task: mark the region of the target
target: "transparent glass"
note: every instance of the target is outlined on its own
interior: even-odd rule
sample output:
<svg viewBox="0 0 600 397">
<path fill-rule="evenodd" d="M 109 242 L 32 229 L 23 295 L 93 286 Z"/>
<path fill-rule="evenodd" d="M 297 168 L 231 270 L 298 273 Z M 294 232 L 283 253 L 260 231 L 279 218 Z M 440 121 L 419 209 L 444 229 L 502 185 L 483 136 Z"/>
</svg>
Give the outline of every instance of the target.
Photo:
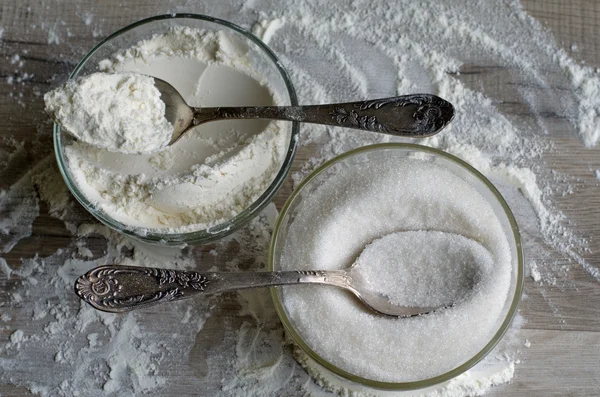
<svg viewBox="0 0 600 397">
<path fill-rule="evenodd" d="M 448 372 L 432 378 L 412 382 L 396 383 L 376 381 L 357 376 L 333 365 L 317 354 L 310 346 L 310 341 L 306 341 L 296 329 L 283 304 L 282 288 L 272 288 L 271 293 L 278 314 L 287 332 L 301 349 L 319 364 L 341 377 L 373 388 L 389 390 L 413 390 L 431 386 L 453 378 L 466 371 L 486 356 L 500 340 L 514 318 L 522 293 L 524 272 L 523 258 L 520 237 L 517 224 L 509 207 L 494 185 L 475 169 L 463 161 L 449 154 L 439 150 L 414 144 L 388 143 L 363 147 L 348 152 L 329 161 L 310 174 L 296 189 L 284 205 L 275 227 L 270 248 L 268 267 L 271 271 L 281 270 L 280 260 L 288 231 L 295 217 L 299 215 L 302 201 L 330 179 L 341 166 L 347 169 L 358 168 L 376 156 L 395 156 L 410 157 L 434 163 L 445 168 L 470 184 L 488 201 L 501 224 L 510 244 L 512 260 L 512 276 L 511 285 L 498 328 L 491 340 L 472 358 Z"/>
<path fill-rule="evenodd" d="M 272 89 L 283 105 L 297 105 L 296 93 L 287 73 L 274 53 L 260 40 L 249 32 L 232 23 L 208 16 L 193 14 L 168 14 L 145 19 L 132 24 L 114 33 L 90 50 L 71 73 L 70 79 L 98 71 L 98 62 L 109 57 L 117 51 L 131 47 L 139 41 L 164 32 L 171 27 L 184 26 L 211 31 L 224 31 L 234 38 L 246 44 L 249 49 L 248 55 L 252 67 L 261 73 L 264 78 L 270 82 Z M 91 203 L 77 186 L 69 168 L 64 149 L 72 138 L 69 134 L 62 132 L 58 124 L 54 124 L 54 139 L 55 153 L 60 171 L 69 189 L 75 197 L 90 213 L 107 226 L 131 237 L 144 242 L 167 245 L 200 244 L 219 239 L 237 230 L 258 214 L 271 200 L 283 183 L 290 170 L 297 146 L 299 127 L 298 122 L 290 122 L 288 126 L 289 145 L 281 168 L 268 188 L 260 197 L 245 210 L 226 222 L 207 229 L 177 234 L 154 232 L 140 234 L 135 229 L 113 219 Z"/>
</svg>

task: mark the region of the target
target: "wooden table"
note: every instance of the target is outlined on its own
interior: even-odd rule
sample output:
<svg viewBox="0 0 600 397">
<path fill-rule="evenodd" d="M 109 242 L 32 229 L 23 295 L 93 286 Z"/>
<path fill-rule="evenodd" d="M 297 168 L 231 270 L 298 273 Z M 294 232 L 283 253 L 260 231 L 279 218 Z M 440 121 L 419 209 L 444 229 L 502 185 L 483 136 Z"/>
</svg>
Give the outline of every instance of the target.
<svg viewBox="0 0 600 397">
<path fill-rule="evenodd" d="M 126 2 L 114 1 L 63 1 L 27 2 L 20 0 L 4 0 L 0 5 L 0 26 L 4 27 L 0 50 L 0 134 L 4 139 L 0 141 L 0 164 L 8 159 L 7 153 L 18 153 L 10 158 L 11 166 L 0 172 L 0 189 L 7 189 L 52 151 L 50 129 L 42 112 L 43 104 L 41 96 L 56 80 L 63 81 L 85 51 L 104 36 L 133 21 L 166 11 L 163 4 L 134 0 Z M 597 281 L 561 255 L 554 253 L 542 258 L 527 251 L 528 260 L 551 261 L 570 265 L 565 281 L 558 286 L 543 286 L 527 277 L 525 283 L 525 296 L 519 310 L 526 321 L 519 335 L 520 339 L 531 341 L 531 347 L 522 349 L 513 382 L 490 391 L 489 396 L 565 396 L 600 395 L 600 288 Z M 600 202 L 600 182 L 593 177 L 593 169 L 600 169 L 600 147 L 584 150 L 576 135 L 563 133 L 559 125 L 552 130 L 558 149 L 543 158 L 554 170 L 576 177 L 574 193 L 564 197 L 556 195 L 555 202 L 573 223 L 575 230 L 589 242 L 590 251 L 584 256 L 588 263 L 600 269 Z M 554 33 L 556 40 L 567 48 L 576 42 L 579 49 L 573 56 L 588 65 L 600 65 L 600 3 L 592 0 L 563 1 L 525 0 L 524 8 Z M 59 249 L 73 249 L 74 238 L 63 222 L 50 215 L 48 206 L 41 201 L 40 214 L 33 223 L 31 236 L 22 239 L 11 249 L 1 255 L 11 267 L 18 268 L 22 258 L 43 257 L 53 254 Z M 182 382 L 181 395 L 217 387 L 218 379 L 182 379 L 173 371 L 169 381 Z M 21 285 L 14 276 L 8 281 L 0 272 L 0 310 L 5 309 L 10 300 L 6 291 L 13 291 Z M 7 77 L 13 75 L 19 61 L 11 58 L 17 53 L 26 64 L 23 70 L 28 73 L 22 85 L 6 84 Z M 8 397 L 30 395 L 29 390 L 8 383 L 0 385 L 0 395 Z M 215 318 L 235 318 L 238 308 L 232 298 L 221 303 L 221 310 Z M 28 328 L 27 323 L 14 319 L 0 329 L 0 343 L 8 338 L 13 328 Z M 206 325 L 203 338 L 214 339 L 221 331 L 218 325 L 223 323 L 215 320 Z M 101 252 L 107 244 L 100 236 L 89 239 L 87 246 L 94 252 Z M 189 4 L 188 11 L 211 14 L 211 7 L 201 2 Z M 310 149 L 302 149 L 293 168 L 298 170 L 310 155 Z M 73 222 L 94 222 L 81 208 L 74 217 Z M 275 202 L 279 207 L 292 188 L 289 180 Z M 217 15 L 247 26 L 254 21 L 238 20 L 234 12 L 227 15 Z M 532 211 L 517 209 L 516 218 L 532 217 Z M 492 72 L 483 70 L 476 78 L 494 79 Z M 25 300 L 19 309 L 30 310 L 32 303 Z M 14 150 L 21 143 L 25 146 L 23 151 Z M 0 218 L 6 215 L 5 208 L 0 210 Z M 209 248 L 196 248 L 205 253 Z M 203 354 L 202 348 L 194 354 Z M 532 234 L 531 239 L 541 238 Z M 73 296 L 73 308 L 77 307 Z"/>
</svg>

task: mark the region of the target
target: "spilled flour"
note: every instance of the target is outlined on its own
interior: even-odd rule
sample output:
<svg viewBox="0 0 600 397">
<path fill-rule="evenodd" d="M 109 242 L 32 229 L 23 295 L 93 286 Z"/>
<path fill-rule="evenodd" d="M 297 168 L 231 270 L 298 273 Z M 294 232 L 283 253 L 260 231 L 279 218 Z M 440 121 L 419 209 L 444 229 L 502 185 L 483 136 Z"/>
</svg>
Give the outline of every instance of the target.
<svg viewBox="0 0 600 397">
<path fill-rule="evenodd" d="M 491 386 L 506 383 L 519 371 L 520 349 L 528 344 L 517 331 L 526 319 L 518 318 L 502 343 L 482 362 L 460 377 L 432 389 L 406 393 L 374 391 L 335 377 L 304 356 L 287 341 L 267 291 L 251 291 L 157 307 L 121 316 L 102 314 L 80 303 L 71 291 L 75 278 L 96 265 L 119 262 L 184 269 L 255 270 L 266 265 L 271 228 L 277 212 L 273 206 L 234 236 L 211 245 L 166 251 L 138 244 L 113 233 L 86 215 L 69 195 L 49 153 L 49 124 L 43 124 L 41 94 L 49 88 L 33 75 L 34 60 L 26 55 L 36 47 L 11 49 L 7 59 L 17 55 L 5 83 L 16 113 L 36 109 L 29 128 L 40 130 L 30 142 L 11 137 L 0 142 L 0 359 L 0 383 L 16 390 L 13 394 L 50 396 L 195 395 L 200 391 L 211 396 L 384 395 L 472 396 L 485 394 Z M 150 14 L 130 15 L 133 20 L 165 11 L 209 13 L 239 23 L 265 38 L 290 73 L 301 103 L 320 103 L 390 96 L 412 92 L 433 92 L 452 102 L 458 112 L 453 124 L 441 134 L 420 142 L 462 157 L 496 183 L 517 216 L 525 244 L 525 256 L 537 259 L 527 272 L 537 283 L 561 285 L 568 282 L 569 267 L 546 259 L 555 251 L 599 280 L 600 272 L 584 260 L 586 241 L 571 231 L 568 219 L 556 208 L 557 182 L 574 182 L 576 177 L 554 172 L 544 157 L 559 145 L 552 138 L 554 132 L 570 132 L 579 151 L 599 144 L 600 75 L 595 69 L 577 64 L 516 1 L 476 3 L 464 0 L 449 5 L 438 1 L 409 2 L 355 1 L 351 5 L 322 0 L 297 0 L 292 8 L 284 1 L 247 0 L 241 4 L 211 6 L 196 2 L 180 5 L 173 2 L 145 10 Z M 53 73 L 64 76 L 99 37 L 123 26 L 109 25 L 104 15 L 92 15 L 78 5 L 60 17 L 87 28 L 90 35 L 77 41 L 69 38 L 69 27 L 64 21 L 32 15 L 32 29 L 52 49 L 73 41 L 73 48 L 62 47 Z M 310 155 L 295 160 L 299 171 L 291 176 L 296 183 L 325 160 L 355 147 L 397 139 L 369 133 L 351 133 L 339 128 L 305 125 L 301 127 L 300 148 Z M 59 247 L 41 244 L 39 253 L 17 256 L 13 253 L 40 240 L 49 217 L 60 219 L 61 232 L 45 240 L 62 242 Z M 2 37 L 6 44 L 18 34 L 6 25 Z M 505 93 L 498 93 L 497 81 L 504 82 Z M 8 131 L 16 137 L 23 137 L 22 131 Z M 561 310 L 549 302 L 558 318 Z"/>
</svg>

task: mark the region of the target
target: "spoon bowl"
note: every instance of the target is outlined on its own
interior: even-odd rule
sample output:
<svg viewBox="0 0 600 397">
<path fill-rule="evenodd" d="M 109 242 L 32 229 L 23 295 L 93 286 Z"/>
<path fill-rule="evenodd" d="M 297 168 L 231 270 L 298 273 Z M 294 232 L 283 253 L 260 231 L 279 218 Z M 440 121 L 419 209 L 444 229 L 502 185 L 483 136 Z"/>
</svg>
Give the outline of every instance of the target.
<svg viewBox="0 0 600 397">
<path fill-rule="evenodd" d="M 191 127 L 193 123 L 194 113 L 192 109 L 185 101 L 179 92 L 170 84 L 163 80 L 158 78 L 154 78 L 155 87 L 159 90 L 161 99 L 165 104 L 165 118 L 172 124 L 174 129 L 172 138 L 168 145 L 170 146 L 178 140 L 185 131 Z"/>
</svg>

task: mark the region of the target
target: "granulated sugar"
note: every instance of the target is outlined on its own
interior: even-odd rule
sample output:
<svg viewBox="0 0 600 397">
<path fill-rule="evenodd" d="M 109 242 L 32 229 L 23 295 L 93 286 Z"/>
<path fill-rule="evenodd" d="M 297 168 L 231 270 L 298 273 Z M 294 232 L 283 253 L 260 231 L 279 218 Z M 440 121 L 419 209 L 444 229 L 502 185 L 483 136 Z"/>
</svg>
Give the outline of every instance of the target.
<svg viewBox="0 0 600 397">
<path fill-rule="evenodd" d="M 418 317 L 397 319 L 374 314 L 355 301 L 345 290 L 316 286 L 283 288 L 282 301 L 288 316 L 301 337 L 321 357 L 341 369 L 364 378 L 388 382 L 411 382 L 439 376 L 466 362 L 486 345 L 504 320 L 514 289 L 513 270 L 517 265 L 500 219 L 489 202 L 471 185 L 444 167 L 429 161 L 403 157 L 403 152 L 388 149 L 353 155 L 348 162 L 341 163 L 316 184 L 317 188 L 301 200 L 285 237 L 280 266 L 284 270 L 334 270 L 350 266 L 358 255 L 358 272 L 365 272 L 372 283 L 387 278 L 378 291 L 389 292 L 393 301 L 408 305 L 425 306 L 456 303 L 451 307 Z M 403 257 L 399 263 L 395 261 L 382 265 L 382 261 L 394 260 L 394 255 Z M 396 279 L 401 291 L 390 291 Z M 434 265 L 444 254 L 451 259 Z M 390 275 L 394 270 L 403 275 Z"/>
<path fill-rule="evenodd" d="M 441 307 L 450 305 L 470 298 L 489 283 L 493 283 L 494 261 L 489 251 L 476 241 L 457 234 L 432 231 L 405 231 L 392 233 L 370 243 L 359 256 L 356 262 L 357 268 L 352 273 L 362 275 L 369 284 L 371 290 L 387 297 L 391 303 L 400 306 L 431 307 Z M 503 305 L 503 298 L 497 304 Z"/>
</svg>

